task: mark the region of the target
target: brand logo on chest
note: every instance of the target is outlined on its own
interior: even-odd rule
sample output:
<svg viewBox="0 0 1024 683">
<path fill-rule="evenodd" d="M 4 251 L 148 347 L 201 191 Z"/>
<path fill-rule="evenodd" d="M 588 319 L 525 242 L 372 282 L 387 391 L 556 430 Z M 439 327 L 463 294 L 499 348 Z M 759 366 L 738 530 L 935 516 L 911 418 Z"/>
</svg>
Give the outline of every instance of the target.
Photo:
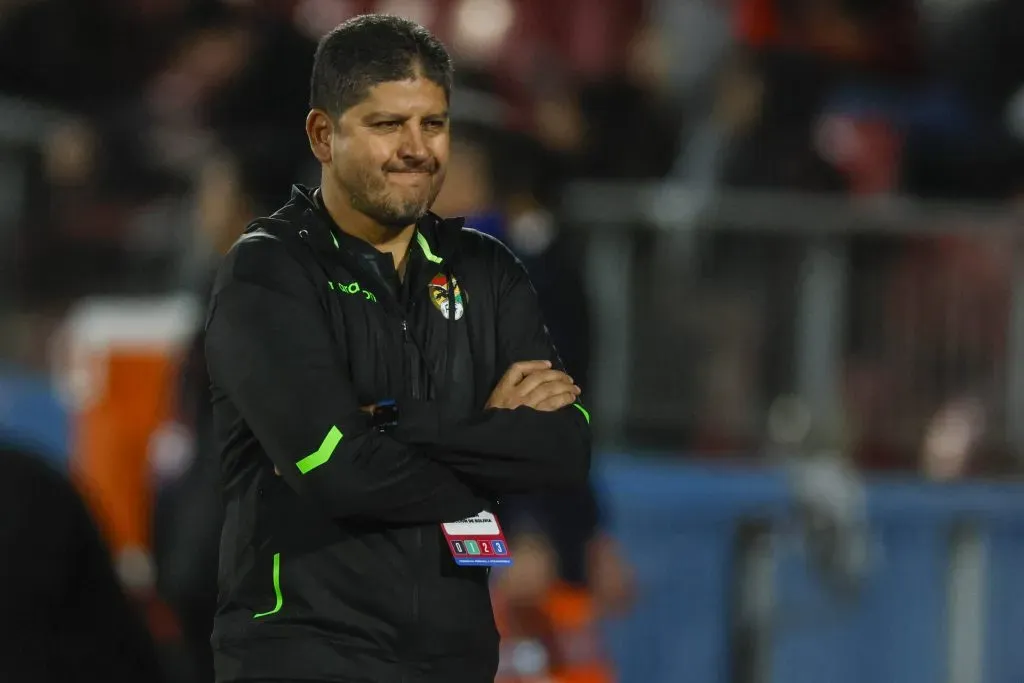
<svg viewBox="0 0 1024 683">
<path fill-rule="evenodd" d="M 367 301 L 376 302 L 376 296 L 370 291 L 362 288 L 358 282 L 354 281 L 348 284 L 337 282 L 328 282 L 331 289 L 340 293 L 351 295 L 362 295 Z"/>
</svg>

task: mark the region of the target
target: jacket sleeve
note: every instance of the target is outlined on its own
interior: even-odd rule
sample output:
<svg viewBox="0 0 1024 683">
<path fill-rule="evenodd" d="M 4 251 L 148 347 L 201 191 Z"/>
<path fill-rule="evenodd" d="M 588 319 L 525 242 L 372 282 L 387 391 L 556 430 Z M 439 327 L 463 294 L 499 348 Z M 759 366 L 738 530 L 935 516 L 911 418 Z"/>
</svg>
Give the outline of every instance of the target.
<svg viewBox="0 0 1024 683">
<path fill-rule="evenodd" d="M 397 523 L 425 523 L 458 520 L 477 513 L 488 505 L 449 469 L 413 448 L 370 428 L 336 349 L 314 282 L 280 242 L 266 236 L 244 238 L 228 256 L 215 286 L 206 331 L 207 364 L 214 387 L 225 393 L 285 481 L 301 496 L 306 496 L 335 518 L 355 518 Z"/>
<path fill-rule="evenodd" d="M 581 401 L 556 411 L 542 412 L 526 407 L 509 410 L 488 409 L 469 419 L 450 425 L 439 424 L 436 436 L 429 436 L 420 431 L 398 429 L 396 436 L 408 443 L 422 442 L 436 446 L 427 450 L 432 457 L 492 494 L 519 493 L 584 485 L 588 479 L 591 456 L 590 415 Z M 515 361 L 550 360 L 555 368 L 565 370 L 543 321 L 536 293 L 523 266 L 503 245 L 495 244 L 497 254 L 492 270 L 497 281 L 497 363 L 501 374 Z M 414 405 L 413 411 L 430 409 L 422 405 Z M 424 421 L 418 416 L 411 423 L 421 425 Z"/>
</svg>

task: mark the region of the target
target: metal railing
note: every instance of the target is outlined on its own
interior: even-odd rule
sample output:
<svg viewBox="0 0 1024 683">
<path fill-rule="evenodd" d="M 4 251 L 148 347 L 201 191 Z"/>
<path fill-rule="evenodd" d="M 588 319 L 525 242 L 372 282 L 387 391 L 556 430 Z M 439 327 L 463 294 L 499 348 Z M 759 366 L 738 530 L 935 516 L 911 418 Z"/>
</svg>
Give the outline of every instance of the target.
<svg viewBox="0 0 1024 683">
<path fill-rule="evenodd" d="M 1022 218 L 1007 207 L 926 202 L 901 197 L 872 199 L 728 190 L 711 193 L 683 184 L 576 183 L 566 193 L 562 215 L 581 234 L 594 313 L 594 408 L 602 438 L 612 446 L 634 441 L 636 432 L 660 428 L 667 436 L 659 445 L 701 448 L 700 432 L 719 419 L 730 443 L 755 446 L 764 440 L 767 407 L 779 396 L 793 393 L 803 401 L 818 432 L 831 440 L 870 436 L 910 455 L 952 406 L 981 404 L 987 445 L 1018 450 L 1024 445 L 1024 423 L 1013 419 L 1024 407 L 1024 267 L 1014 234 Z"/>
</svg>

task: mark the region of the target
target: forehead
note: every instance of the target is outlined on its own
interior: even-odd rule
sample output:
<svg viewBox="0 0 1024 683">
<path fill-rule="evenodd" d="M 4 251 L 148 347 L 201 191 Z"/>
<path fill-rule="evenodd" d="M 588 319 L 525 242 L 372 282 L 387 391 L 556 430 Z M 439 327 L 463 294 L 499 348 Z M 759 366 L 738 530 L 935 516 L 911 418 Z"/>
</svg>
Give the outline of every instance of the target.
<svg viewBox="0 0 1024 683">
<path fill-rule="evenodd" d="M 443 88 L 429 79 L 417 77 L 405 80 L 384 82 L 371 87 L 362 101 L 352 107 L 351 111 L 359 117 L 376 112 L 385 112 L 398 115 L 421 116 L 442 114 L 447 110 L 448 102 Z"/>
</svg>

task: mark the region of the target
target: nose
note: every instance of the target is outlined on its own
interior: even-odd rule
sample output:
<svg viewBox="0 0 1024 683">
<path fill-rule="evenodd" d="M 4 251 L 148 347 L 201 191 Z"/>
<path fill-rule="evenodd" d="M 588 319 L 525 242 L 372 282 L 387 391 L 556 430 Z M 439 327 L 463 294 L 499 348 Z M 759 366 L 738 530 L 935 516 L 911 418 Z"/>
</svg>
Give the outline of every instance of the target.
<svg viewBox="0 0 1024 683">
<path fill-rule="evenodd" d="M 418 125 L 411 125 L 407 124 L 403 129 L 402 142 L 397 154 L 405 161 L 412 164 L 421 164 L 426 162 L 430 158 L 430 154 L 424 140 L 422 132 Z"/>
</svg>

